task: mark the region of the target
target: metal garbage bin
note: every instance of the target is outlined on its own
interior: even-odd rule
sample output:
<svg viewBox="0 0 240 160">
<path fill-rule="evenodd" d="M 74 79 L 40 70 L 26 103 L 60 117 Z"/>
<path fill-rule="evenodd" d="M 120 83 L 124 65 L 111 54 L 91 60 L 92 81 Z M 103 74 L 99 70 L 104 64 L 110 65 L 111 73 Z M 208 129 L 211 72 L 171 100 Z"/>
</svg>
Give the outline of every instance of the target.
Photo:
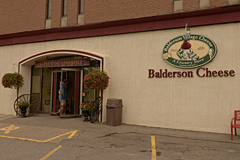
<svg viewBox="0 0 240 160">
<path fill-rule="evenodd" d="M 107 106 L 107 111 L 106 124 L 108 125 L 117 126 L 122 124 L 122 109 L 123 105 L 122 104 L 122 99 L 111 98 L 113 99 L 108 99 L 107 101 L 106 108 Z"/>
</svg>

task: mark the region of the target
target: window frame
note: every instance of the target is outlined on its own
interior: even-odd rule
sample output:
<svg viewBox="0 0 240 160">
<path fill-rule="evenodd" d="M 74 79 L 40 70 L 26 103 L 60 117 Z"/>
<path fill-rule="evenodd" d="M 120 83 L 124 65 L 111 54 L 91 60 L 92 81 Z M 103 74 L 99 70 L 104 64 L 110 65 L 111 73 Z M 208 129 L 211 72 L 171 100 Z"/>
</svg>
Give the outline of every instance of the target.
<svg viewBox="0 0 240 160">
<path fill-rule="evenodd" d="M 47 19 L 51 19 L 52 13 L 52 0 L 47 0 L 47 13 L 46 17 Z"/>
<path fill-rule="evenodd" d="M 78 13 L 79 15 L 84 14 L 84 5 L 85 1 L 83 0 L 79 0 L 78 4 L 79 2 L 78 9 Z"/>
<path fill-rule="evenodd" d="M 67 12 L 68 2 L 67 0 L 62 0 L 62 17 L 63 17 L 67 16 Z"/>
</svg>

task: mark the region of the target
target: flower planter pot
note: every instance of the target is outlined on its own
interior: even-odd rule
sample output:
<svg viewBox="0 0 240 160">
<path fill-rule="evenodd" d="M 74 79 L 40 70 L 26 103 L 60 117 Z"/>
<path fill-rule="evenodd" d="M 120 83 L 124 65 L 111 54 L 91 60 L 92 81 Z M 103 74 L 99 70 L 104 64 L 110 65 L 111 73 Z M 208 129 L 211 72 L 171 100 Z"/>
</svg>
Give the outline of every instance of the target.
<svg viewBox="0 0 240 160">
<path fill-rule="evenodd" d="M 27 110 L 28 106 L 23 106 L 21 107 L 21 111 L 22 115 L 21 118 L 25 118 L 26 116 L 26 108 Z"/>
<path fill-rule="evenodd" d="M 89 118 L 90 112 L 88 111 L 82 111 L 82 113 L 85 118 L 83 121 L 85 122 L 89 122 L 88 116 Z"/>
</svg>

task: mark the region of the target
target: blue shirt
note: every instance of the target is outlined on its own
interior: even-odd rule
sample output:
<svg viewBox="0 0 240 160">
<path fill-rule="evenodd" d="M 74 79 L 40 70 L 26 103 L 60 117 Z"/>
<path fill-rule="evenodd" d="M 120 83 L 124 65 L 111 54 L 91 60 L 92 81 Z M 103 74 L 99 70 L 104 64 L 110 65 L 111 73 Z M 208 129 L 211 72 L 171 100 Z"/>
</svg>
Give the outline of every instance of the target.
<svg viewBox="0 0 240 160">
<path fill-rule="evenodd" d="M 59 94 L 59 99 L 65 99 L 66 101 L 67 97 L 67 88 L 63 83 L 61 88 L 60 86 L 61 93 L 63 88 L 63 93 L 61 98 L 61 94 Z"/>
</svg>

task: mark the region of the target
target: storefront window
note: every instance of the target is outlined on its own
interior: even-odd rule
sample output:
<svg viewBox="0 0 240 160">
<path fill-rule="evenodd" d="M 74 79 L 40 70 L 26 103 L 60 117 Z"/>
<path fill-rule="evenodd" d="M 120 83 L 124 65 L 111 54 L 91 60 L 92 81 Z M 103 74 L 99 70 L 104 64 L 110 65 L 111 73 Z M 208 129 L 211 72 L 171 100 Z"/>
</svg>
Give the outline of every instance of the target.
<svg viewBox="0 0 240 160">
<path fill-rule="evenodd" d="M 38 99 L 38 103 L 40 104 L 41 94 L 41 81 L 42 69 L 32 67 L 32 75 L 31 92 L 32 96 L 33 96 Z M 40 111 L 42 110 L 40 105 Z"/>
<path fill-rule="evenodd" d="M 83 102 L 87 102 L 92 101 L 92 102 L 98 97 L 99 93 L 99 91 L 94 90 L 86 88 L 83 84 Z M 83 71 L 84 76 L 83 75 L 83 79 L 84 77 L 87 73 L 89 73 L 90 69 L 95 69 L 92 67 L 88 67 L 90 68 L 84 68 Z"/>
<path fill-rule="evenodd" d="M 42 92 L 41 98 L 42 96 L 41 105 L 41 111 L 45 112 L 50 113 L 50 109 L 51 93 L 51 77 L 52 69 L 50 68 L 43 68 L 42 71 L 42 90 L 41 94 Z"/>
</svg>

